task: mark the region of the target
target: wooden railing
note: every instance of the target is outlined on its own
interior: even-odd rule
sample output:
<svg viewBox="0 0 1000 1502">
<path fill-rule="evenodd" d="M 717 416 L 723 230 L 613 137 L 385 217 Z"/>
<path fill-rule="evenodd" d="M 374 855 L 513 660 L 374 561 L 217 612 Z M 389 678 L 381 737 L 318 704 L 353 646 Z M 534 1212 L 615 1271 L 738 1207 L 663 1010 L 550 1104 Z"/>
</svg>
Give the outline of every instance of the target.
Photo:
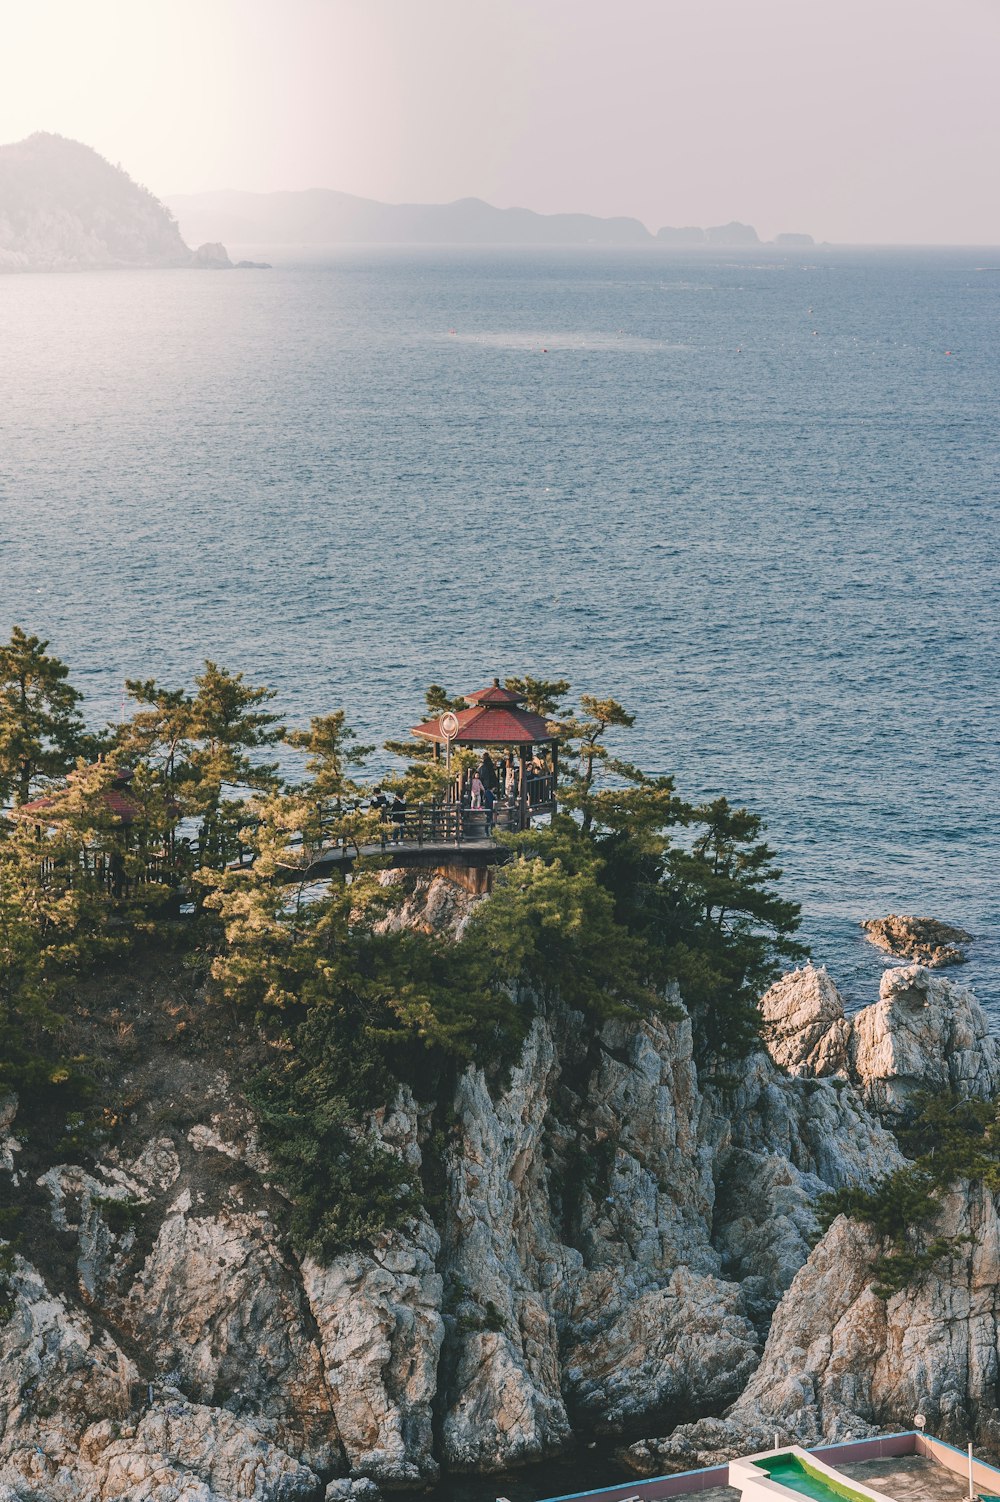
<svg viewBox="0 0 1000 1502">
<path fill-rule="evenodd" d="M 395 812 L 388 807 L 372 831 L 371 844 L 342 834 L 343 815 L 370 811 L 364 806 L 332 808 L 319 820 L 320 839 L 307 847 L 300 833 L 289 837 L 288 853 L 296 852 L 301 866 L 322 865 L 340 852 L 349 859 L 360 853 L 390 853 L 397 847 L 459 846 L 486 843 L 498 832 L 516 832 L 526 826 L 534 813 L 546 812 L 554 806 L 555 780 L 551 772 L 526 779 L 527 801 L 523 808 L 519 798 L 497 800 L 491 808 L 445 803 L 420 803 Z M 132 869 L 128 876 L 122 856 L 91 850 L 80 854 L 79 868 L 100 880 L 112 896 L 120 898 L 134 894 L 142 885 L 159 884 L 176 889 L 205 859 L 197 840 L 173 839 L 168 850 L 151 853 L 139 872 L 133 859 L 128 862 Z M 250 868 L 256 853 L 234 831 L 226 831 L 213 844 L 207 860 L 215 867 Z M 64 864 L 44 855 L 40 863 L 43 879 L 53 877 Z M 243 828 L 253 829 L 252 819 Z"/>
</svg>

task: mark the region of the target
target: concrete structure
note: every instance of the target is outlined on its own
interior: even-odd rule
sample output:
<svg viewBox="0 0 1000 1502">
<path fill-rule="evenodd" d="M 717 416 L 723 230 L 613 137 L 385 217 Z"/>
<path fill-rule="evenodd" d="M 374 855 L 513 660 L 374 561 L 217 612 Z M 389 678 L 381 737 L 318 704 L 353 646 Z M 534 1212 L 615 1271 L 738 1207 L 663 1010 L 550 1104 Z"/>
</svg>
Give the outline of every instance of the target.
<svg viewBox="0 0 1000 1502">
<path fill-rule="evenodd" d="M 718 1466 L 642 1480 L 546 1500 L 550 1502 L 659 1502 L 663 1499 L 695 1499 L 699 1502 L 740 1502 L 741 1496 L 765 1502 L 793 1502 L 804 1494 L 767 1478 L 761 1470 L 749 1480 L 759 1491 L 742 1490 L 746 1480 L 743 1468 L 770 1455 L 796 1455 L 804 1457 L 810 1468 L 833 1477 L 847 1493 L 870 1502 L 964 1502 L 968 1498 L 1000 1498 L 1000 1468 L 974 1457 L 970 1466 L 968 1453 L 922 1432 L 908 1431 L 818 1447 L 808 1452 L 793 1444 L 734 1460 L 727 1466 Z"/>
</svg>

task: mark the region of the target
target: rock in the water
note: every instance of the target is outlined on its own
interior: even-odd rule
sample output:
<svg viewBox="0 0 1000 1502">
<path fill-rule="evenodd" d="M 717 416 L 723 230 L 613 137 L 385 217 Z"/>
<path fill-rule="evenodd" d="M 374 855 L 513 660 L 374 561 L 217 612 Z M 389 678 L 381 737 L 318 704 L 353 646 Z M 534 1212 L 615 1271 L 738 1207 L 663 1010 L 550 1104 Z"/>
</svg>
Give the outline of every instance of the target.
<svg viewBox="0 0 1000 1502">
<path fill-rule="evenodd" d="M 869 1104 L 879 1111 L 898 1112 L 921 1090 L 952 1091 L 964 1097 L 979 1096 L 990 1099 L 1000 1091 L 1000 1040 L 991 1035 L 987 1019 L 972 991 L 916 965 L 887 970 L 881 978 L 879 1002 L 858 1013 L 853 1020 L 851 1044 L 851 1073 Z"/>
<path fill-rule="evenodd" d="M 224 245 L 220 242 L 206 242 L 198 247 L 192 254 L 190 264 L 195 269 L 233 269 L 233 264 Z"/>
<path fill-rule="evenodd" d="M 845 1019 L 842 1000 L 826 972 L 809 966 L 785 976 L 766 993 L 761 1004 L 768 1023 L 767 1046 L 771 1057 L 791 1076 L 811 1078 L 833 1074 L 845 1077 L 855 1086 L 869 1108 L 893 1117 L 920 1091 L 952 1091 L 960 1095 L 991 1098 L 1000 1091 L 1000 1042 L 991 1034 L 988 1021 L 972 991 L 918 965 L 886 969 L 880 980 L 880 1001 Z"/>
<path fill-rule="evenodd" d="M 937 968 L 964 963 L 967 957 L 960 946 L 972 941 L 973 936 L 962 929 L 931 918 L 891 914 L 884 918 L 863 921 L 861 926 L 873 944 L 897 958 L 909 959 L 931 968 Z"/>
</svg>

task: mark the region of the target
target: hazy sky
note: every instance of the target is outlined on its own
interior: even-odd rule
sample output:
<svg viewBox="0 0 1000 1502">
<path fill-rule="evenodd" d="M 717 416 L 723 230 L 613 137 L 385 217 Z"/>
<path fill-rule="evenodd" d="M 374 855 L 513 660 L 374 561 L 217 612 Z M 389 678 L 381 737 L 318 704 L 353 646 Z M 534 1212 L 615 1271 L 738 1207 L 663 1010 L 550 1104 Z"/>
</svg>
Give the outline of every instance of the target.
<svg viewBox="0 0 1000 1502">
<path fill-rule="evenodd" d="M 46 128 L 87 141 L 159 194 L 227 187 L 262 190 L 324 186 L 393 201 L 444 201 L 472 194 L 505 206 L 637 215 L 650 227 L 747 220 L 764 235 L 795 229 L 838 241 L 1000 243 L 1000 0 L 129 0 L 0 0 L 0 142 Z"/>
</svg>

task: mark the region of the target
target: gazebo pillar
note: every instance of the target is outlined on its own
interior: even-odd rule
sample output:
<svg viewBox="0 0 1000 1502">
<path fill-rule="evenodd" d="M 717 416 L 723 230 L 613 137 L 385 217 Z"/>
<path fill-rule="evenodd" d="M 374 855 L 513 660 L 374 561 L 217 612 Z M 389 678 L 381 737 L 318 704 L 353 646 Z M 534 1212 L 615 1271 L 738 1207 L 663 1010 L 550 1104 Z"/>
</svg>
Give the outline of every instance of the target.
<svg viewBox="0 0 1000 1502">
<path fill-rule="evenodd" d="M 527 748 L 522 744 L 519 748 L 519 827 L 522 831 L 528 827 L 527 810 L 528 806 L 527 797 Z"/>
</svg>

